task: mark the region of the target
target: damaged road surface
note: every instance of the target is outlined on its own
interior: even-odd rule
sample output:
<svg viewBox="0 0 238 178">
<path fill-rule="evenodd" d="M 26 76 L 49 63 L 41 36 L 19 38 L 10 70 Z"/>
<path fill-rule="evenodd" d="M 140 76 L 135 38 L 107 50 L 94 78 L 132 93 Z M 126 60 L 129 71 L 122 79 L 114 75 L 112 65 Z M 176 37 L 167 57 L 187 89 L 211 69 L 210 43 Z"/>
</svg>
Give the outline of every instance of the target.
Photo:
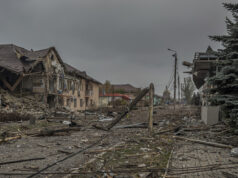
<svg viewBox="0 0 238 178">
<path fill-rule="evenodd" d="M 49 122 L 46 120 L 37 120 L 35 125 L 31 125 L 26 121 L 19 123 L 14 122 L 1 124 L 0 132 L 2 137 L 6 138 L 20 136 L 20 138 L 1 142 L 0 147 L 0 152 L 1 162 L 6 164 L 0 164 L 0 177 L 104 177 L 191 177 L 213 177 L 219 170 L 219 175 L 225 177 L 224 174 L 238 175 L 237 169 L 234 169 L 238 162 L 238 158 L 230 156 L 230 148 L 218 148 L 205 145 L 184 140 L 177 140 L 176 137 L 181 137 L 228 145 L 229 141 L 233 139 L 231 147 L 237 147 L 237 136 L 229 135 L 229 131 L 223 134 L 219 133 L 228 129 L 223 124 L 207 127 L 200 121 L 199 108 L 191 107 L 185 107 L 177 108 L 176 112 L 172 108 L 166 107 L 156 107 L 154 117 L 154 130 L 152 136 L 143 123 L 148 123 L 148 108 L 140 108 L 132 111 L 115 126 L 109 131 L 105 131 L 94 128 L 92 125 L 99 124 L 108 125 L 109 121 L 102 122 L 97 116 L 103 113 L 89 114 L 86 118 L 82 115 L 74 119 L 78 126 L 70 127 L 62 122 Z M 47 130 L 62 130 L 53 134 L 38 134 Z M 203 169 L 206 165 L 211 167 L 211 169 Z"/>
</svg>

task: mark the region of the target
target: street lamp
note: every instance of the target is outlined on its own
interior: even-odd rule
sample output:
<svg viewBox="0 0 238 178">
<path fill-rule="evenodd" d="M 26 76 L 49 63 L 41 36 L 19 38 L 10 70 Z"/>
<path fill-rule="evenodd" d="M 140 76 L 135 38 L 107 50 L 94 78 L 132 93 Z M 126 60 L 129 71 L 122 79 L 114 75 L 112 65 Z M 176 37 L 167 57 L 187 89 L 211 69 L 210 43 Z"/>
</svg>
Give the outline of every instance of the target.
<svg viewBox="0 0 238 178">
<path fill-rule="evenodd" d="M 169 48 L 168 49 L 168 50 L 174 52 L 173 56 L 175 59 L 174 74 L 174 108 L 175 110 L 176 100 L 176 88 L 177 88 L 176 84 L 176 80 L 177 76 L 176 77 L 177 73 L 177 52 L 176 51 Z"/>
</svg>

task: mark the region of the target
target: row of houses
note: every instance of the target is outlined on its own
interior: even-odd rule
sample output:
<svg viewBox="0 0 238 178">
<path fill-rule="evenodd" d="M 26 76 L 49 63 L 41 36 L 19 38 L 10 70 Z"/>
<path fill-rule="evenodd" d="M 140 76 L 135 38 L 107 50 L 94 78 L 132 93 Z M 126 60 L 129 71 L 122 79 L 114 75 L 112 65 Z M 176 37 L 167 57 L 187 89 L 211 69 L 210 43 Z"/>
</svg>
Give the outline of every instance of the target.
<svg viewBox="0 0 238 178">
<path fill-rule="evenodd" d="M 99 88 L 102 83 L 87 75 L 87 73 L 79 70 L 67 64 L 63 61 L 55 47 L 51 47 L 46 49 L 36 51 L 24 49 L 24 48 L 11 44 L 6 45 L 0 45 L 0 87 L 4 88 L 17 95 L 35 95 L 36 100 L 47 103 L 51 107 L 67 107 L 73 111 L 89 109 L 98 107 L 99 103 Z"/>
</svg>

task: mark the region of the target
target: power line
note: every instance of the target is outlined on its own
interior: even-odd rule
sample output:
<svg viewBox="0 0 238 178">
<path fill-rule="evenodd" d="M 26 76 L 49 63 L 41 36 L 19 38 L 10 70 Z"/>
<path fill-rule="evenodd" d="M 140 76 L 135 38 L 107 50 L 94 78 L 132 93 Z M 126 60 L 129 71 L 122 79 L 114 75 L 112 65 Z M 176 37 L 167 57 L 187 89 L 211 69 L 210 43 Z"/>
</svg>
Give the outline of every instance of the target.
<svg viewBox="0 0 238 178">
<path fill-rule="evenodd" d="M 107 134 L 103 136 L 98 140 L 92 144 L 88 146 L 87 147 L 80 150 L 76 152 L 71 154 L 68 156 L 60 160 L 49 165 L 35 173 L 34 173 L 27 177 L 27 178 L 31 178 L 37 175 L 42 173 L 44 171 L 58 164 L 59 163 L 64 161 L 72 157 L 76 156 L 76 155 L 81 153 L 95 146 L 108 136 L 110 135 L 108 134 Z"/>
</svg>

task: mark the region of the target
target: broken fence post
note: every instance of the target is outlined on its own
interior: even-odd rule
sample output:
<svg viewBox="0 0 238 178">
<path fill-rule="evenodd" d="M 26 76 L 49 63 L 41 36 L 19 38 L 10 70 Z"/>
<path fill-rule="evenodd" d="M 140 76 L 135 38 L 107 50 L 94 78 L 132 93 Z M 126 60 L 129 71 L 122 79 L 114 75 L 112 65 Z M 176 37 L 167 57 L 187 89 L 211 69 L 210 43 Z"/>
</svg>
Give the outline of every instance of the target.
<svg viewBox="0 0 238 178">
<path fill-rule="evenodd" d="M 105 127 L 106 128 L 95 125 L 92 126 L 98 129 L 101 129 L 107 131 L 108 131 L 114 126 L 124 117 L 134 108 L 132 107 L 135 107 L 138 102 L 149 92 L 149 88 L 147 87 L 148 88 L 144 88 L 135 99 L 131 102 L 127 108 L 127 110 L 125 111 L 114 120 L 107 126 Z"/>
<path fill-rule="evenodd" d="M 154 96 L 154 87 L 153 83 L 150 84 L 149 93 L 149 104 L 150 102 L 149 109 L 149 116 L 148 121 L 149 119 L 148 124 L 149 122 L 148 126 L 149 132 L 151 134 L 153 131 L 153 112 Z"/>
</svg>

